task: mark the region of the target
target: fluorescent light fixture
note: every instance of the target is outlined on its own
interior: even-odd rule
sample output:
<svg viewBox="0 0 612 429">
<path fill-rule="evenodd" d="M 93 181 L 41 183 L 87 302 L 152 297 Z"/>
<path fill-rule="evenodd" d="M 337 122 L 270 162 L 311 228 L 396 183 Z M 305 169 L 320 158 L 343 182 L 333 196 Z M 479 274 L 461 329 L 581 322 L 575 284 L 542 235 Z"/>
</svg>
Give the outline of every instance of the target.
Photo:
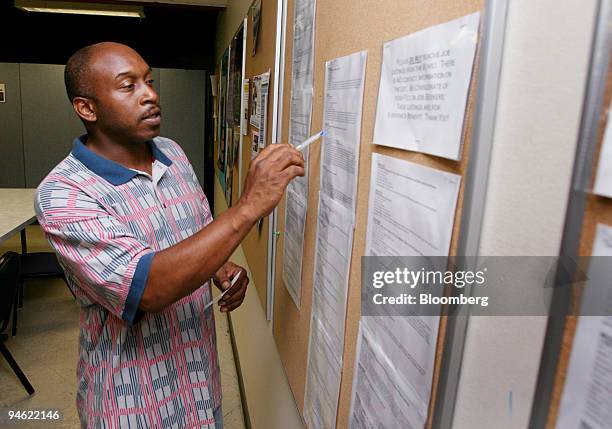
<svg viewBox="0 0 612 429">
<path fill-rule="evenodd" d="M 105 4 L 94 2 L 75 2 L 55 1 L 33 0 L 15 0 L 15 7 L 22 10 L 30 12 L 41 12 L 71 14 L 98 15 L 108 16 L 144 18 L 144 10 L 142 6 L 131 5 Z"/>
</svg>

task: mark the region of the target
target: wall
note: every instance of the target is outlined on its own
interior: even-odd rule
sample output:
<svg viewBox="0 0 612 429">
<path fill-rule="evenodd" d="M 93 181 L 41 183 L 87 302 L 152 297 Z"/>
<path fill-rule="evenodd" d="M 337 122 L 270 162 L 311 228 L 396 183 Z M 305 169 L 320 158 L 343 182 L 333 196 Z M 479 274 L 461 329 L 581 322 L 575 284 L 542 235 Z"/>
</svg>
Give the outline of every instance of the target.
<svg viewBox="0 0 612 429">
<path fill-rule="evenodd" d="M 220 59 L 224 51 L 229 45 L 232 39 L 242 23 L 245 16 L 247 16 L 250 6 L 253 2 L 253 0 L 229 0 L 227 8 L 218 13 L 217 22 L 217 31 L 215 41 L 215 57 L 217 62 Z"/>
<path fill-rule="evenodd" d="M 558 255 L 571 176 L 586 77 L 594 19 L 595 1 L 514 0 L 509 5 L 496 124 L 480 251 L 481 255 Z M 509 428 L 526 428 L 528 423 L 546 325 L 545 317 L 472 317 L 469 324 L 454 420 L 453 429 L 484 427 Z"/>
<path fill-rule="evenodd" d="M 72 148 L 73 139 L 86 132 L 84 127 L 76 115 L 67 97 L 64 82 L 64 66 L 44 64 L 20 64 L 23 139 L 25 166 L 26 187 L 32 188 L 37 187 L 41 180 L 48 174 L 50 170 L 69 154 Z"/>
<path fill-rule="evenodd" d="M 197 175 L 199 181 L 203 186 L 205 166 L 205 92 L 207 88 L 207 74 L 201 70 L 191 70 L 161 69 L 159 80 L 160 89 L 159 93 L 163 116 L 161 127 L 161 135 L 171 138 L 180 144 L 188 157 Z M 212 164 L 208 168 L 213 169 Z"/>
<path fill-rule="evenodd" d="M 251 281 L 248 292 L 241 307 L 230 314 L 233 338 L 237 349 L 236 359 L 244 388 L 244 401 L 246 401 L 251 427 L 255 429 L 302 429 L 301 420 L 289 387 L 272 334 L 272 324 L 266 320 L 264 308 L 258 297 L 244 253 L 240 245 L 230 259 L 248 270 Z M 219 181 L 215 177 L 215 196 L 214 200 L 215 216 L 228 209 Z"/>
<path fill-rule="evenodd" d="M 21 118 L 21 98 L 19 68 L 19 64 L 13 63 L 0 64 L 0 83 L 5 84 L 5 102 L 0 104 L 0 117 L 2 120 L 2 126 L 0 126 L 0 145 L 2 149 L 3 162 L 0 171 L 0 183 L 6 187 L 25 187 L 25 182 L 22 133 Z"/>
<path fill-rule="evenodd" d="M 65 66 L 49 64 L 26 64 L 0 63 L 0 82 L 7 82 L 7 102 L 0 105 L 2 124 L 0 128 L 0 139 L 8 165 L 0 174 L 0 187 L 36 187 L 49 171 L 71 151 L 73 139 L 86 132 L 66 96 L 63 75 Z M 205 109 L 206 73 L 202 70 L 153 69 L 154 85 L 159 94 L 163 112 L 161 135 L 175 139 L 183 148 L 190 159 L 201 184 L 205 175 Z"/>
</svg>

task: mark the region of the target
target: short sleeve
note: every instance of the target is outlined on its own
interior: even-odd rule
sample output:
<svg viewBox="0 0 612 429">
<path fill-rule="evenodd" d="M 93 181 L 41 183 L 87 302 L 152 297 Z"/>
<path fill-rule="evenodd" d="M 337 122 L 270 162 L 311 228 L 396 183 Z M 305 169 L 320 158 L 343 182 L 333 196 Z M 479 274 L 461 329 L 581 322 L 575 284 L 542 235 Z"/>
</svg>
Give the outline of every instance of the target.
<svg viewBox="0 0 612 429">
<path fill-rule="evenodd" d="M 148 277 L 154 253 L 148 245 L 138 238 L 115 216 L 108 212 L 89 196 L 77 189 L 71 189 L 69 184 L 55 184 L 39 187 L 35 203 L 38 219 L 41 227 L 67 273 L 69 278 L 80 294 L 102 306 L 114 315 L 130 324 L 136 323 L 142 315 L 139 306 Z"/>
</svg>

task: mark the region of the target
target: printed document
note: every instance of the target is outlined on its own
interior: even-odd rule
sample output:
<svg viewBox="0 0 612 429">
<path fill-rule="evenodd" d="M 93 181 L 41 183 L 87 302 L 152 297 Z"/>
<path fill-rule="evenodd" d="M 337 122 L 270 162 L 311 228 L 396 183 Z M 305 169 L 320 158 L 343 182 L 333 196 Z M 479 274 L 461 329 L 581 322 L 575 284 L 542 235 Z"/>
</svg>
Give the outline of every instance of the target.
<svg viewBox="0 0 612 429">
<path fill-rule="evenodd" d="M 463 126 L 478 37 L 479 12 L 384 43 L 383 58 L 373 141 L 376 144 L 425 153 L 455 160 L 460 160 Z"/>
</svg>

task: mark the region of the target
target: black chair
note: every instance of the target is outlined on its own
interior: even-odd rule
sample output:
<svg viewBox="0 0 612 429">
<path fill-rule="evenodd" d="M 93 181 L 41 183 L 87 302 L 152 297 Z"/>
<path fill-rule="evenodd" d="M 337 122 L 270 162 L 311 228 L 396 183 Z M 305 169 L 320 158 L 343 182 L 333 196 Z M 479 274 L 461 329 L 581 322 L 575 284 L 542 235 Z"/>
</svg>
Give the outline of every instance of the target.
<svg viewBox="0 0 612 429">
<path fill-rule="evenodd" d="M 23 308 L 23 283 L 26 278 L 62 278 L 67 285 L 63 270 L 58 261 L 55 253 L 51 252 L 34 252 L 32 253 L 25 253 L 20 255 L 21 263 L 21 273 L 19 285 L 18 302 L 18 307 Z M 17 305 L 13 317 L 13 324 L 12 335 L 15 336 L 17 331 Z M 74 296 L 73 290 L 69 289 Z"/>
<path fill-rule="evenodd" d="M 4 342 L 8 339 L 8 335 L 3 333 L 8 327 L 11 317 L 11 310 L 16 311 L 16 306 L 20 281 L 20 255 L 14 252 L 6 252 L 0 259 L 0 352 L 4 357 L 30 396 L 36 392 L 9 351 Z"/>
</svg>

